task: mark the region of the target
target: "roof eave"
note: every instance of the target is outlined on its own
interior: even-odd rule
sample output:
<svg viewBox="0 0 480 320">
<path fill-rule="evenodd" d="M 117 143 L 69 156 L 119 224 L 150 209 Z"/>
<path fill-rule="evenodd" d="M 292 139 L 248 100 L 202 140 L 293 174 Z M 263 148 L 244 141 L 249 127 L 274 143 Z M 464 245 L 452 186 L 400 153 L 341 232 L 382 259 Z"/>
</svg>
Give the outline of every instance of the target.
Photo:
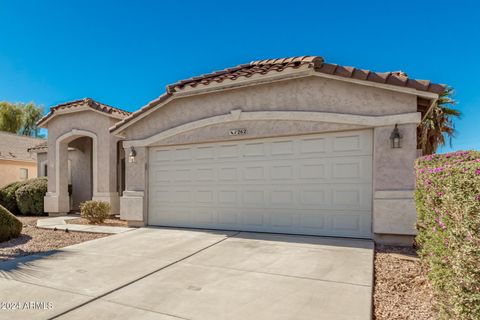
<svg viewBox="0 0 480 320">
<path fill-rule="evenodd" d="M 295 79 L 310 76 L 311 69 L 305 68 L 299 68 L 297 69 L 292 69 L 294 72 L 284 72 L 271 75 L 264 75 L 257 77 L 250 77 L 245 79 L 224 81 L 220 83 L 211 84 L 201 87 L 197 87 L 189 89 L 184 89 L 180 91 L 173 91 L 175 90 L 172 86 L 167 87 L 167 92 L 162 96 L 143 107 L 126 118 L 124 123 L 119 125 L 117 124 L 110 128 L 110 132 L 118 136 L 121 136 L 121 132 L 155 110 L 160 106 L 164 105 L 174 99 L 187 97 L 221 91 L 235 89 L 241 87 L 245 87 L 274 82 Z M 168 95 L 168 99 L 162 100 L 161 98 Z"/>
<path fill-rule="evenodd" d="M 119 120 L 122 120 L 126 117 L 123 117 L 114 113 L 108 113 L 97 110 L 86 105 L 83 106 L 79 107 L 78 107 L 71 110 L 52 110 L 44 117 L 37 122 L 37 126 L 41 127 L 42 128 L 47 128 L 46 125 L 48 122 L 57 116 L 75 113 L 87 111 L 91 111 L 112 118 Z"/>
<path fill-rule="evenodd" d="M 412 88 L 351 78 L 327 74 L 317 71 L 310 67 L 302 67 L 304 68 L 293 69 L 270 75 L 263 75 L 256 77 L 250 77 L 243 79 L 229 80 L 225 80 L 219 83 L 210 83 L 206 85 L 186 88 L 179 91 L 173 86 L 167 86 L 167 92 L 163 95 L 130 115 L 112 127 L 110 129 L 111 133 L 118 136 L 122 136 L 121 132 L 145 117 L 152 112 L 162 106 L 175 99 L 216 92 L 269 83 L 314 76 L 357 84 L 365 86 L 374 87 L 397 92 L 409 94 L 433 100 L 438 99 L 439 94 L 432 92 L 419 90 Z M 162 100 L 163 96 L 168 96 L 168 99 Z"/>
<path fill-rule="evenodd" d="M 312 75 L 324 78 L 337 80 L 347 82 L 358 84 L 365 86 L 375 87 L 391 91 L 399 92 L 403 93 L 412 94 L 421 97 L 431 99 L 437 99 L 440 94 L 428 91 L 419 90 L 412 88 L 399 86 L 391 84 L 381 83 L 377 82 L 358 79 L 350 78 L 328 74 L 320 72 L 314 71 L 312 69 Z"/>
</svg>

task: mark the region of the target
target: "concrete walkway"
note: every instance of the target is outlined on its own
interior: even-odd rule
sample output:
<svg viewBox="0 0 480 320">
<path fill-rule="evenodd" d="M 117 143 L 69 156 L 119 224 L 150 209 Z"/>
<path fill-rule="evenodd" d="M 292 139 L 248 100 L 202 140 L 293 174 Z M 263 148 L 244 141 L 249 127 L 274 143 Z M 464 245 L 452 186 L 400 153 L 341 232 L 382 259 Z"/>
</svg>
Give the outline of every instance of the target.
<svg viewBox="0 0 480 320">
<path fill-rule="evenodd" d="M 80 217 L 78 216 L 60 216 L 58 217 L 51 217 L 37 220 L 37 228 L 64 230 L 68 228 L 69 231 L 85 232 L 96 233 L 101 233 L 116 234 L 134 230 L 134 228 L 125 227 L 107 226 L 88 225 L 72 224 L 67 224 L 66 220 L 77 219 Z"/>
<path fill-rule="evenodd" d="M 0 264 L 0 301 L 24 302 L 29 301 L 49 303 L 46 309 L 0 310 L 0 319 L 162 319 L 166 320 L 265 319 L 285 320 L 290 319 L 366 320 L 371 318 L 373 270 L 373 245 L 371 241 L 361 240 L 235 232 L 158 228 L 144 228 L 79 244 L 46 254 L 29 256 Z"/>
</svg>

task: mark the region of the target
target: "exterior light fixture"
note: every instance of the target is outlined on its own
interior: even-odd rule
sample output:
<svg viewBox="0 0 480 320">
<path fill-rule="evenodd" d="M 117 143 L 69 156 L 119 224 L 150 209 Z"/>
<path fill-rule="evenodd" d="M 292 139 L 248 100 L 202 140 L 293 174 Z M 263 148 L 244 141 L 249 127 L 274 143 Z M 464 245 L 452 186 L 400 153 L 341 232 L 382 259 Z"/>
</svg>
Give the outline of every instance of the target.
<svg viewBox="0 0 480 320">
<path fill-rule="evenodd" d="M 135 149 L 132 145 L 130 148 L 129 157 L 128 159 L 129 163 L 135 163 L 136 160 L 135 159 L 137 154 Z"/>
<path fill-rule="evenodd" d="M 397 123 L 396 125 L 395 123 L 395 127 L 392 132 L 390 136 L 391 146 L 391 148 L 401 148 L 401 146 L 400 142 L 402 137 L 398 129 Z"/>
</svg>

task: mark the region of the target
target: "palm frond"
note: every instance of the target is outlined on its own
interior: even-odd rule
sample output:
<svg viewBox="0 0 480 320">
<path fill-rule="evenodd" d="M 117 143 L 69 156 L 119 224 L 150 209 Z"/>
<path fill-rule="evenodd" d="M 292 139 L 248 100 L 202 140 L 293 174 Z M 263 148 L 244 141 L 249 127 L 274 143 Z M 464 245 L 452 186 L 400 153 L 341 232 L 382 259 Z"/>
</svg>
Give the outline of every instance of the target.
<svg viewBox="0 0 480 320">
<path fill-rule="evenodd" d="M 424 155 L 435 153 L 439 146 L 442 146 L 446 144 L 446 140 L 448 139 L 450 145 L 452 145 L 452 140 L 455 136 L 456 132 L 453 119 L 461 117 L 461 112 L 458 110 L 452 107 L 458 103 L 453 99 L 454 92 L 453 88 L 447 87 L 443 93 L 441 93 L 435 104 L 425 116 L 419 126 L 419 146 L 422 150 Z"/>
</svg>

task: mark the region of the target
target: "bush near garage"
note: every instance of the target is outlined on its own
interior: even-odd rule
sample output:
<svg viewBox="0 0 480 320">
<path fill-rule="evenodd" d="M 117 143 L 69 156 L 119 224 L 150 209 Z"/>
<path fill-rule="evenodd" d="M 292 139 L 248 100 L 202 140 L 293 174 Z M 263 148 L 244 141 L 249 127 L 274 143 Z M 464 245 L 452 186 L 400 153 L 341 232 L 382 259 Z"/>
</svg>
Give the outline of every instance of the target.
<svg viewBox="0 0 480 320">
<path fill-rule="evenodd" d="M 22 223 L 8 210 L 4 207 L 0 205 L 0 242 L 7 241 L 20 235 L 22 228 Z"/>
<path fill-rule="evenodd" d="M 29 183 L 30 179 L 25 181 L 19 181 L 11 183 L 7 185 L 0 189 L 0 205 L 1 205 L 9 211 L 14 214 L 19 214 L 20 212 L 17 203 L 17 201 L 15 193 L 19 188 Z"/>
<path fill-rule="evenodd" d="M 42 178 L 31 179 L 28 183 L 22 186 L 15 191 L 15 195 L 17 203 L 18 208 L 21 214 L 26 215 L 44 215 L 44 197 L 47 191 L 47 186 L 48 182 L 46 178 L 42 176 Z"/>
<path fill-rule="evenodd" d="M 111 206 L 109 202 L 91 200 L 90 201 L 86 201 L 80 204 L 81 217 L 87 219 L 91 223 L 97 224 L 99 223 L 103 223 L 106 218 L 108 218 L 111 212 Z"/>
<path fill-rule="evenodd" d="M 419 246 L 419 254 L 429 270 L 429 279 L 433 286 L 439 303 L 441 319 L 464 319 L 469 320 L 480 319 L 480 152 L 472 151 L 460 151 L 453 153 L 427 156 L 418 159 L 415 164 L 417 189 L 415 194 L 418 217 L 418 224 L 419 233 L 416 239 Z"/>
</svg>

